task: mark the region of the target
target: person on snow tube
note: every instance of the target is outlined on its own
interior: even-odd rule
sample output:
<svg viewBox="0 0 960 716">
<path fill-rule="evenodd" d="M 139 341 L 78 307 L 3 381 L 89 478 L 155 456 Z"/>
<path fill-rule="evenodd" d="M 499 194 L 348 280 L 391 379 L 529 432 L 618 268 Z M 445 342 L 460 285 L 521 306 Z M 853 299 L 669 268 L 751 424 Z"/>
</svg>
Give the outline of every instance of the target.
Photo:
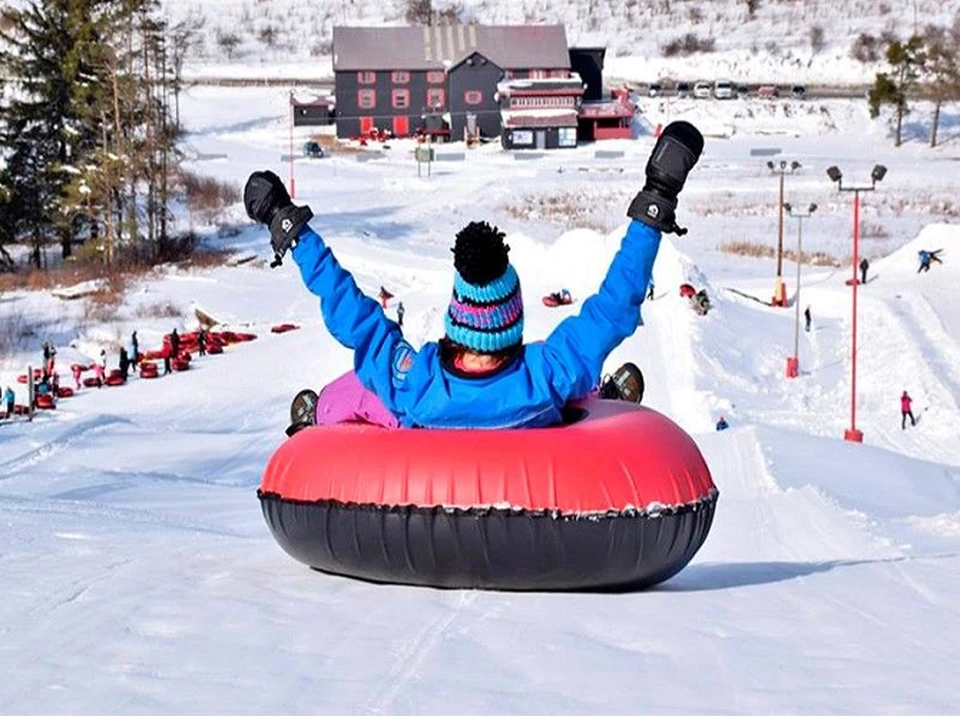
<svg viewBox="0 0 960 716">
<path fill-rule="evenodd" d="M 354 373 L 364 388 L 376 395 L 401 427 L 496 429 L 546 426 L 561 423 L 564 404 L 587 396 L 597 384 L 607 355 L 637 329 L 637 315 L 649 284 L 662 233 L 687 233 L 675 223 L 677 197 L 703 149 L 703 136 L 688 122 L 674 122 L 662 132 L 646 165 L 646 182 L 627 209 L 631 222 L 598 293 L 584 301 L 580 314 L 564 319 L 545 341 L 523 345 L 523 307 L 519 278 L 509 259 L 504 233 L 485 222 L 471 222 L 455 236 L 453 292 L 445 318 L 445 337 L 416 349 L 405 340 L 397 323 L 387 318 L 378 302 L 360 292 L 351 274 L 342 268 L 320 235 L 307 225 L 314 215 L 308 206 L 294 206 L 280 178 L 270 171 L 253 172 L 244 189 L 244 202 L 249 218 L 269 226 L 276 267 L 290 249 L 307 288 L 320 298 L 320 309 L 327 328 L 341 344 L 354 351 Z"/>
</svg>

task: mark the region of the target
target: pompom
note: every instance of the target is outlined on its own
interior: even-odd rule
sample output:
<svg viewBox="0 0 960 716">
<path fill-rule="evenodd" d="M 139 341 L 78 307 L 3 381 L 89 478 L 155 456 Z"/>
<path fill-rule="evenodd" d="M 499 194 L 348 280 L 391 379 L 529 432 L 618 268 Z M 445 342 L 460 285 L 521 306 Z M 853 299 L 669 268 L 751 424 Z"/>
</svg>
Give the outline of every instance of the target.
<svg viewBox="0 0 960 716">
<path fill-rule="evenodd" d="M 451 250 L 454 254 L 454 266 L 463 279 L 469 283 L 478 286 L 483 286 L 501 277 L 507 269 L 509 248 L 503 241 L 505 234 L 497 228 L 485 222 L 471 222 L 456 235 L 455 247 Z"/>
</svg>

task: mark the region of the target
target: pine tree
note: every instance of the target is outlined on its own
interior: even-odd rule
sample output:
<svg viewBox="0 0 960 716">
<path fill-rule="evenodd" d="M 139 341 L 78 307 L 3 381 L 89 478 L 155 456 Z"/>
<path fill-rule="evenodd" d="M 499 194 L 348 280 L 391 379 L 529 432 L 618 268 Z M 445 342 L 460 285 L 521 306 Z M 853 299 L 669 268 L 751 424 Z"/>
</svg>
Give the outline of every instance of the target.
<svg viewBox="0 0 960 716">
<path fill-rule="evenodd" d="M 886 58 L 892 71 L 877 74 L 874 84 L 870 90 L 868 99 L 871 117 L 878 117 L 883 104 L 893 104 L 896 114 L 896 147 L 902 146 L 902 119 L 909 111 L 907 100 L 908 93 L 916 85 L 925 62 L 925 56 L 922 37 L 915 35 L 905 42 L 893 38 L 887 45 Z"/>
<path fill-rule="evenodd" d="M 39 268 L 44 264 L 44 248 L 54 239 L 60 242 L 64 257 L 69 256 L 76 226 L 72 210 L 66 201 L 68 186 L 79 171 L 77 166 L 92 149 L 98 129 L 96 119 L 89 115 L 88 109 L 98 91 L 98 78 L 90 58 L 98 51 L 96 20 L 103 2 L 99 0 L 47 0 L 43 2 L 30 2 L 21 9 L 6 11 L 8 29 L 0 33 L 0 66 L 13 80 L 18 90 L 0 110 L 0 141 L 4 147 L 6 166 L 0 179 L 10 190 L 12 235 L 27 238 L 31 246 L 31 262 Z"/>
</svg>

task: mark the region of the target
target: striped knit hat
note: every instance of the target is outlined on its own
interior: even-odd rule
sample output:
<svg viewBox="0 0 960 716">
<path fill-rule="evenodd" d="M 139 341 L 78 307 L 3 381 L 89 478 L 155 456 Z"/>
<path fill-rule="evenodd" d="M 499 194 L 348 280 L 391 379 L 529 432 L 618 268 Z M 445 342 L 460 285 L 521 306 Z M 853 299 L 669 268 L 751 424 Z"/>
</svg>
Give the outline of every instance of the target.
<svg viewBox="0 0 960 716">
<path fill-rule="evenodd" d="M 446 337 L 453 342 L 478 353 L 496 353 L 520 344 L 523 331 L 523 305 L 518 274 L 508 260 L 509 247 L 503 243 L 504 233 L 484 222 L 471 222 L 457 234 L 454 252 L 455 275 L 452 296 L 445 319 Z"/>
</svg>

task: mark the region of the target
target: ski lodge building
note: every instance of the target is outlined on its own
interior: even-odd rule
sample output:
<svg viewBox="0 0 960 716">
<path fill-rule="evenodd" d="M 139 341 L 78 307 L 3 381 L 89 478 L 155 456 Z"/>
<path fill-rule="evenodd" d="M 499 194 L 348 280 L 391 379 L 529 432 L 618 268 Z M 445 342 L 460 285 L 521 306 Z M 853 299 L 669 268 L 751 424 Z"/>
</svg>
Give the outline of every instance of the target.
<svg viewBox="0 0 960 716">
<path fill-rule="evenodd" d="M 634 107 L 603 100 L 602 78 L 603 48 L 568 49 L 563 25 L 494 26 L 468 25 L 377 27 L 334 27 L 333 56 L 336 133 L 339 138 L 355 138 L 385 131 L 397 137 L 410 136 L 436 125 L 441 116 L 452 140 L 500 138 L 505 148 L 547 148 L 576 146 L 576 140 L 629 135 Z M 591 111 L 590 120 L 581 122 L 582 111 Z"/>
</svg>

